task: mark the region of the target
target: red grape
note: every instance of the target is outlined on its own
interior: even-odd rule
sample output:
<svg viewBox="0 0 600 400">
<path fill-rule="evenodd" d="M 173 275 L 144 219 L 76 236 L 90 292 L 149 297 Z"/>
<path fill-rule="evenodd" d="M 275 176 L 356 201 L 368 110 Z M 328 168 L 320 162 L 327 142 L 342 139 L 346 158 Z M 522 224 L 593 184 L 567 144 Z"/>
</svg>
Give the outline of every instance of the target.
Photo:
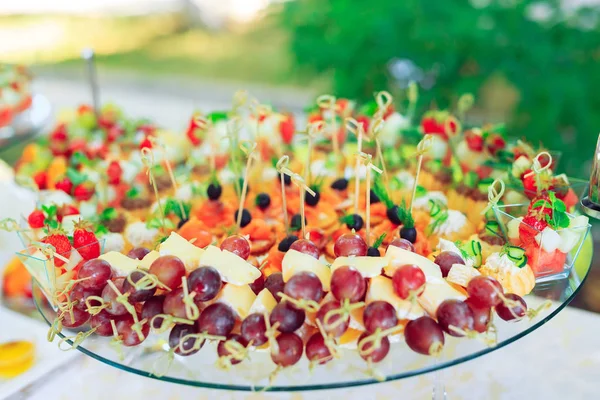
<svg viewBox="0 0 600 400">
<path fill-rule="evenodd" d="M 242 336 L 235 334 L 229 334 L 226 341 L 221 341 L 218 343 L 217 350 L 219 357 L 225 357 L 230 356 L 231 353 L 227 350 L 226 343 L 231 342 L 236 342 L 240 344 L 244 347 L 246 347 L 247 343 Z M 239 364 L 242 360 L 238 359 L 232 356 L 229 360 L 232 365 Z"/>
<path fill-rule="evenodd" d="M 385 301 L 375 301 L 368 304 L 364 310 L 363 319 L 366 331 L 373 334 L 377 329 L 386 330 L 396 326 L 398 321 L 395 308 L 389 303 Z"/>
<path fill-rule="evenodd" d="M 124 281 L 123 286 L 123 291 L 129 294 L 128 300 L 132 303 L 144 302 L 153 296 L 157 290 L 156 287 L 149 289 L 136 290 L 134 285 L 130 284 L 130 280 L 135 283 L 136 283 L 146 275 L 141 272 L 137 271 L 133 271 Z"/>
<path fill-rule="evenodd" d="M 142 260 L 149 252 L 150 254 L 150 250 L 144 247 L 136 247 L 138 248 L 134 248 L 128 252 L 127 256 L 133 259 Z"/>
<path fill-rule="evenodd" d="M 278 293 L 283 292 L 285 284 L 282 277 L 282 273 L 279 272 L 269 275 L 265 281 L 264 287 L 268 289 L 278 302 L 280 302 L 281 298 Z"/>
<path fill-rule="evenodd" d="M 437 355 L 442 349 L 445 342 L 443 330 L 441 328 L 431 317 L 423 316 L 417 319 L 409 321 L 405 328 L 404 334 L 407 345 L 415 352 L 426 355 Z"/>
<path fill-rule="evenodd" d="M 188 293 L 195 292 L 194 300 L 203 302 L 208 301 L 216 297 L 222 286 L 222 282 L 220 274 L 215 268 L 209 266 L 205 266 L 196 269 L 189 274 L 188 281 Z"/>
<path fill-rule="evenodd" d="M 146 319 L 150 325 L 154 316 L 164 313 L 163 309 L 163 305 L 165 296 L 155 296 L 145 302 L 142 308 L 141 315 L 142 319 Z M 156 318 L 153 323 L 151 327 L 155 329 L 159 329 L 162 322 L 162 318 Z"/>
<path fill-rule="evenodd" d="M 322 299 L 324 293 L 321 281 L 314 272 L 303 271 L 293 275 L 284 286 L 284 293 L 291 298 L 299 300 L 303 299 L 318 302 Z"/>
<path fill-rule="evenodd" d="M 62 325 L 67 328 L 73 328 L 78 327 L 82 325 L 88 321 L 90 317 L 90 315 L 86 310 L 82 310 L 77 308 L 72 308 L 72 316 L 70 312 L 64 312 L 64 317 L 62 321 Z"/>
<path fill-rule="evenodd" d="M 340 309 L 341 305 L 339 301 L 330 301 L 323 304 L 320 308 L 317 314 L 317 319 L 321 322 L 326 333 L 336 337 L 342 336 L 345 333 L 349 326 L 350 317 L 346 316 L 343 321 L 344 322 L 338 323 L 338 322 L 343 316 L 336 314 L 327 320 L 327 325 L 325 322 L 325 318 L 328 312 L 332 310 Z M 333 328 L 331 328 L 332 325 L 337 325 Z"/>
<path fill-rule="evenodd" d="M 279 322 L 278 331 L 285 333 L 290 333 L 295 331 L 301 327 L 305 320 L 305 312 L 302 310 L 295 307 L 290 303 L 284 300 L 272 309 L 270 317 L 270 324 L 273 325 Z"/>
<path fill-rule="evenodd" d="M 334 248 L 334 253 L 336 257 L 347 256 L 366 256 L 368 249 L 367 245 L 363 238 L 359 235 L 355 233 L 347 233 L 342 235 L 335 241 Z"/>
<path fill-rule="evenodd" d="M 509 321 L 518 320 L 524 317 L 527 313 L 527 305 L 523 298 L 515 294 L 510 293 L 505 295 L 506 299 L 517 304 L 510 304 L 508 305 L 503 302 L 497 305 L 495 309 L 499 317 L 505 321 Z"/>
<path fill-rule="evenodd" d="M 365 280 L 357 269 L 351 266 L 343 266 L 336 269 L 331 276 L 331 292 L 336 299 L 340 301 L 347 299 L 351 302 L 357 302 L 362 300 L 366 291 L 366 284 Z"/>
<path fill-rule="evenodd" d="M 181 284 L 182 278 L 186 272 L 184 264 L 178 257 L 170 255 L 166 255 L 157 258 L 150 266 L 149 272 L 157 277 L 160 282 L 171 289 L 177 289 Z"/>
<path fill-rule="evenodd" d="M 107 281 L 112 277 L 112 269 L 109 263 L 100 259 L 93 259 L 85 262 L 81 267 L 78 273 L 78 279 L 86 279 L 79 282 L 82 287 L 87 289 L 100 290 L 105 286 Z"/>
<path fill-rule="evenodd" d="M 228 251 L 237 255 L 245 260 L 247 260 L 250 255 L 251 249 L 250 244 L 247 239 L 242 236 L 238 235 L 234 235 L 225 239 L 221 244 L 220 249 Z"/>
<path fill-rule="evenodd" d="M 455 252 L 449 251 L 444 251 L 437 255 L 434 261 L 440 268 L 442 273 L 442 277 L 447 277 L 450 270 L 454 264 L 465 264 L 465 263 L 461 256 Z"/>
<path fill-rule="evenodd" d="M 101 312 L 91 317 L 90 322 L 91 328 L 96 328 L 95 333 L 100 336 L 113 336 L 113 331 L 112 326 L 110 321 L 116 318 L 105 312 L 107 311 L 102 310 Z"/>
<path fill-rule="evenodd" d="M 118 295 L 113 289 L 111 285 L 107 284 L 102 291 L 101 295 L 103 299 L 105 304 L 108 304 L 108 307 L 104 309 L 110 314 L 115 316 L 119 316 L 127 314 L 127 310 L 124 305 L 116 300 Z M 119 292 L 123 293 L 123 283 L 125 278 L 117 278 L 112 281 Z"/>
<path fill-rule="evenodd" d="M 466 332 L 473 330 L 474 322 L 473 313 L 467 304 L 459 300 L 449 299 L 442 302 L 439 306 L 436 312 L 436 317 L 439 325 L 445 332 L 453 336 L 460 337 L 465 336 L 450 328 L 452 326 Z"/>
<path fill-rule="evenodd" d="M 309 255 L 317 259 L 319 258 L 320 254 L 319 250 L 315 244 L 311 241 L 307 239 L 298 239 L 290 246 L 290 250 L 295 250 L 302 253 Z"/>
<path fill-rule="evenodd" d="M 164 300 L 163 307 L 163 312 L 172 316 L 180 318 L 187 319 L 187 315 L 185 309 L 185 305 L 183 301 L 184 294 L 182 288 L 180 288 L 167 293 Z"/>
<path fill-rule="evenodd" d="M 391 246 L 397 247 L 408 251 L 415 252 L 415 248 L 413 244 L 409 241 L 405 239 L 401 238 L 396 238 L 388 245 L 388 249 L 390 245 Z"/>
<path fill-rule="evenodd" d="M 502 302 L 501 296 L 503 293 L 503 288 L 497 280 L 493 278 L 485 276 L 476 276 L 470 280 L 467 286 L 467 292 L 473 303 L 474 304 L 480 307 L 485 307 L 490 308 L 496 306 Z"/>
<path fill-rule="evenodd" d="M 411 264 L 400 266 L 395 272 L 392 279 L 393 286 L 397 295 L 403 299 L 408 299 L 412 294 L 417 296 L 421 294 L 425 288 L 426 278 L 422 270 L 417 265 Z"/>
<path fill-rule="evenodd" d="M 169 335 L 169 347 L 174 350 L 176 354 L 184 356 L 188 356 L 197 353 L 204 344 L 205 340 L 202 340 L 200 346 L 196 349 L 192 351 L 191 349 L 195 346 L 199 339 L 195 338 L 190 338 L 186 339 L 182 344 L 181 341 L 185 336 L 192 334 L 196 334 L 196 325 L 176 324 L 172 329 Z M 180 351 L 183 350 L 184 352 Z"/>
<path fill-rule="evenodd" d="M 491 309 L 487 307 L 480 307 L 474 303 L 472 299 L 468 298 L 464 301 L 470 308 L 474 318 L 473 327 L 474 330 L 480 333 L 487 332 L 491 319 Z"/>
<path fill-rule="evenodd" d="M 87 310 L 86 299 L 91 296 L 98 296 L 101 294 L 101 290 L 95 289 L 88 289 L 77 283 L 73 288 L 69 294 L 70 301 L 74 303 L 74 307 L 83 310 Z M 100 305 L 99 302 L 94 301 L 91 305 Z"/>
<path fill-rule="evenodd" d="M 198 326 L 199 332 L 203 332 L 211 335 L 226 336 L 233 330 L 235 323 L 235 317 L 232 309 L 228 305 L 221 303 L 214 303 L 203 310 L 200 315 L 198 321 Z"/>
<path fill-rule="evenodd" d="M 384 336 L 381 339 L 379 346 L 372 351 L 373 352 L 369 351 L 373 348 L 374 342 L 369 342 L 361 346 L 361 342 L 371 334 L 364 332 L 358 339 L 359 350 L 368 354 L 360 354 L 363 359 L 375 363 L 382 361 L 387 355 L 390 349 L 390 343 L 388 338 Z"/>
<path fill-rule="evenodd" d="M 330 361 L 332 358 L 331 352 L 325 343 L 325 340 L 321 334 L 322 333 L 317 332 L 312 335 L 309 339 L 306 344 L 306 355 L 309 360 L 320 364 L 324 364 Z"/>
<path fill-rule="evenodd" d="M 252 290 L 257 295 L 264 289 L 265 285 L 265 278 L 263 274 L 261 274 L 254 282 L 249 285 Z"/>
<path fill-rule="evenodd" d="M 303 341 L 299 336 L 293 333 L 283 333 L 276 337 L 278 352 L 271 351 L 271 357 L 274 363 L 282 367 L 287 367 L 296 364 L 300 359 L 303 353 Z"/>
<path fill-rule="evenodd" d="M 148 336 L 150 327 L 149 324 L 145 324 L 141 325 L 141 332 L 143 336 L 141 340 L 137 332 L 132 328 L 135 322 L 131 314 L 123 317 L 116 320 L 116 326 L 118 334 L 122 341 L 123 345 L 130 347 L 132 346 L 136 346 L 143 342 Z"/>
<path fill-rule="evenodd" d="M 258 313 L 254 313 L 247 316 L 242 323 L 240 330 L 241 335 L 245 341 L 257 347 L 262 345 L 268 341 L 266 334 L 266 327 L 265 318 L 263 314 Z"/>
</svg>

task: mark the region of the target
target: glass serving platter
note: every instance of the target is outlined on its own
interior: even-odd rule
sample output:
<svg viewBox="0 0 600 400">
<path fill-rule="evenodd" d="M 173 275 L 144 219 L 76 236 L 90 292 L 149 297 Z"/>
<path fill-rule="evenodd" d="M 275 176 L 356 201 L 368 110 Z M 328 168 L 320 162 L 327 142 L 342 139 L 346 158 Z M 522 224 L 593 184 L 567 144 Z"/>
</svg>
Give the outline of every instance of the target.
<svg viewBox="0 0 600 400">
<path fill-rule="evenodd" d="M 592 238 L 588 235 L 577 261 L 566 279 L 538 283 L 532 294 L 524 297 L 530 309 L 547 306 L 534 318 L 514 323 L 508 323 L 495 316 L 493 321 L 497 329 L 497 344 L 491 348 L 476 339 L 456 338 L 446 335 L 446 343 L 440 356 L 436 358 L 423 356 L 411 351 L 402 340 L 392 343 L 390 353 L 382 362 L 371 367 L 360 357 L 355 349 L 341 349 L 341 357 L 321 366 L 310 367 L 305 357 L 296 365 L 273 374 L 276 368 L 267 350 L 251 352 L 250 358 L 226 370 L 216 367 L 217 355 L 215 343 L 208 343 L 197 353 L 187 357 L 176 356 L 170 361 L 167 343 L 168 332 L 161 334 L 152 333 L 140 346 L 118 350 L 110 344 L 110 338 L 91 336 L 75 348 L 87 355 L 116 368 L 143 376 L 179 384 L 206 388 L 245 391 L 303 391 L 342 388 L 365 385 L 411 377 L 445 368 L 483 356 L 510 344 L 534 331 L 559 313 L 575 296 L 587 277 L 592 262 Z M 37 286 L 34 291 L 34 300 L 39 311 L 49 326 L 57 315 Z M 59 335 L 62 347 L 70 350 L 76 332 L 64 330 Z"/>
</svg>

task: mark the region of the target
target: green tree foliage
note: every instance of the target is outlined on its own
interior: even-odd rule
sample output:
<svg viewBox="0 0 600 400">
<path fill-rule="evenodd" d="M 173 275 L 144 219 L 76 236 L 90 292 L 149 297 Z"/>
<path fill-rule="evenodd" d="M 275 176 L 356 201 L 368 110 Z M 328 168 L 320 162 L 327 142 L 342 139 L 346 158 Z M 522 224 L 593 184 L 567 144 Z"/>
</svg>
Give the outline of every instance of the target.
<svg viewBox="0 0 600 400">
<path fill-rule="evenodd" d="M 597 8 L 561 9 L 559 1 L 477 0 L 294 0 L 285 4 L 281 19 L 291 34 L 290 47 L 298 65 L 313 72 L 330 74 L 332 89 L 337 95 L 361 99 L 371 98 L 374 91 L 395 86 L 388 67 L 391 59 L 409 59 L 425 71 L 431 71 L 436 75 L 434 88 L 421 91 L 420 111 L 430 107 L 434 101 L 440 108 L 450 106 L 462 92 L 476 93 L 491 76 L 501 76 L 519 90 L 518 100 L 508 120 L 509 133 L 564 152 L 562 166 L 568 173 L 587 175 L 583 161 L 589 160 L 600 128 L 600 31 L 598 25 L 599 12 Z"/>
</svg>

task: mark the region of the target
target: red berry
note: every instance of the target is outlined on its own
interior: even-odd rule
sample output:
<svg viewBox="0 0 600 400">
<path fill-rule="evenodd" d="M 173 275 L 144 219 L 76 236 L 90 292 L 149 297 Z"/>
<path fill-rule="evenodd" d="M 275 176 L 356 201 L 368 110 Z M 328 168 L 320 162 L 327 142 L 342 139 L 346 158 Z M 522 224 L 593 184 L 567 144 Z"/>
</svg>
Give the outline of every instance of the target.
<svg viewBox="0 0 600 400">
<path fill-rule="evenodd" d="M 95 192 L 94 188 L 91 184 L 85 183 L 79 185 L 74 189 L 73 194 L 76 200 L 81 201 L 86 201 L 90 199 L 91 199 Z"/>
<path fill-rule="evenodd" d="M 44 213 L 40 210 L 34 210 L 28 217 L 28 223 L 31 228 L 35 229 L 42 228 L 44 225 L 45 217 Z"/>
<path fill-rule="evenodd" d="M 63 257 L 69 259 L 72 247 L 70 242 L 67 236 L 63 232 L 59 231 L 49 233 L 49 235 L 42 239 L 42 242 L 54 246 L 55 252 Z M 54 259 L 54 265 L 59 267 L 65 264 L 65 262 L 56 256 Z"/>
<path fill-rule="evenodd" d="M 93 108 L 89 105 L 85 104 L 83 104 L 78 107 L 77 112 L 78 115 L 82 115 L 88 113 L 93 112 Z"/>
<path fill-rule="evenodd" d="M 357 122 L 361 124 L 364 132 L 368 132 L 370 122 L 368 117 L 363 115 L 361 115 L 356 117 Z"/>
<path fill-rule="evenodd" d="M 488 150 L 492 155 L 496 155 L 498 151 L 504 149 L 506 146 L 506 142 L 502 136 L 498 134 L 493 133 L 488 136 L 486 140 L 486 146 Z"/>
<path fill-rule="evenodd" d="M 142 141 L 139 146 L 140 150 L 147 148 L 152 149 L 152 144 L 149 138 L 150 137 L 145 137 Z"/>
<path fill-rule="evenodd" d="M 479 152 L 483 151 L 484 145 L 484 141 L 482 136 L 472 131 L 468 131 L 465 135 L 465 137 L 466 143 L 469 149 L 473 151 Z"/>
<path fill-rule="evenodd" d="M 282 139 L 285 144 L 291 144 L 295 131 L 295 124 L 294 119 L 292 115 L 288 115 L 285 119 L 280 122 L 279 127 L 279 131 Z"/>
<path fill-rule="evenodd" d="M 437 121 L 432 117 L 427 117 L 422 119 L 421 124 L 424 134 L 437 133 Z"/>
<path fill-rule="evenodd" d="M 153 125 L 147 124 L 143 124 L 138 127 L 137 130 L 145 134 L 146 135 L 152 135 L 155 133 L 156 129 Z"/>
<path fill-rule="evenodd" d="M 85 153 L 86 153 L 87 143 L 85 139 L 81 138 L 76 138 L 71 141 L 68 147 L 69 154 L 73 154 L 78 152 Z"/>
<path fill-rule="evenodd" d="M 120 183 L 122 173 L 122 169 L 118 161 L 111 161 L 107 169 L 108 183 L 114 185 L 116 185 Z"/>
<path fill-rule="evenodd" d="M 36 173 L 33 178 L 39 190 L 43 190 L 47 188 L 47 174 L 45 171 L 41 171 L 37 173 Z"/>
<path fill-rule="evenodd" d="M 61 190 L 70 195 L 71 195 L 73 187 L 73 183 L 71 181 L 68 177 L 64 177 L 59 181 L 55 184 L 56 189 Z"/>
<path fill-rule="evenodd" d="M 107 136 L 106 140 L 110 143 L 114 142 L 115 141 L 124 134 L 124 129 L 121 127 L 117 125 L 112 125 L 107 131 Z"/>
<path fill-rule="evenodd" d="M 308 122 L 311 123 L 321 121 L 323 121 L 323 118 L 321 114 L 317 112 L 313 113 L 311 113 L 308 117 Z"/>
<path fill-rule="evenodd" d="M 73 235 L 73 244 L 81 256 L 86 260 L 94 259 L 100 256 L 100 246 L 98 240 L 95 235 L 94 232 L 89 229 L 89 224 L 85 222 L 80 222 L 75 224 L 75 229 Z"/>
<path fill-rule="evenodd" d="M 62 222 L 62 219 L 67 216 L 71 215 L 75 215 L 79 214 L 79 211 L 77 207 L 71 204 L 66 204 L 57 209 L 57 218 L 58 222 Z"/>
</svg>

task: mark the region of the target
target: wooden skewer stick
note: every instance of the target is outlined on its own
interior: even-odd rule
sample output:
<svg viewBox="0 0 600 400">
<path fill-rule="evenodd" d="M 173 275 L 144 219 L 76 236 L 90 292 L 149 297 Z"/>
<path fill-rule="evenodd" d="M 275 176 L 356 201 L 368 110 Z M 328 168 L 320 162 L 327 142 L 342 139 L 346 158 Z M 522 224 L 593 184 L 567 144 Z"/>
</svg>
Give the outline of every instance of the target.
<svg viewBox="0 0 600 400">
<path fill-rule="evenodd" d="M 331 137 L 332 141 L 334 154 L 336 161 L 339 160 L 340 152 L 340 146 L 338 138 L 337 125 L 336 117 L 337 115 L 337 107 L 336 98 L 331 95 L 322 95 L 317 98 L 317 104 L 321 109 L 325 109 L 329 110 L 330 114 L 329 123 L 330 123 L 329 128 L 333 137 Z"/>
<path fill-rule="evenodd" d="M 141 151 L 141 156 L 142 162 L 147 169 L 146 171 L 149 181 L 153 188 L 158 206 L 159 211 L 161 215 L 161 223 L 164 231 L 166 228 L 166 220 L 163 207 L 162 206 L 156 182 L 154 176 L 153 168 L 155 165 L 155 160 L 153 150 L 145 146 Z"/>
<path fill-rule="evenodd" d="M 355 134 L 357 138 L 357 152 L 358 154 L 362 153 L 362 140 L 365 133 L 363 125 L 357 121 L 353 118 L 346 118 L 346 128 L 351 132 Z M 360 178 L 360 170 L 361 162 L 360 158 L 357 158 L 355 166 L 355 181 L 354 208 L 354 212 L 358 214 L 359 210 L 359 200 Z"/>
<path fill-rule="evenodd" d="M 413 208 L 413 204 L 417 189 L 420 171 L 422 167 L 422 163 L 424 154 L 428 151 L 431 146 L 433 137 L 427 133 L 417 146 L 417 150 L 416 154 L 418 158 L 418 162 L 414 180 L 412 193 L 410 202 L 409 207 L 409 212 L 412 213 Z"/>
<path fill-rule="evenodd" d="M 314 141 L 319 133 L 323 131 L 324 125 L 323 121 L 316 122 L 310 123 L 307 127 L 306 133 L 308 142 L 307 145 L 307 159 L 304 174 L 304 179 L 307 184 L 310 185 L 311 179 L 311 171 L 312 153 L 313 145 Z"/>
<path fill-rule="evenodd" d="M 302 176 L 292 171 L 285 165 L 286 161 L 284 155 L 278 164 L 278 169 L 281 174 L 285 174 L 289 176 L 294 184 L 299 187 L 301 201 L 300 202 L 301 226 L 302 234 L 302 238 L 306 238 L 305 204 L 304 206 L 305 193 L 307 192 L 314 196 L 317 194 L 313 190 L 309 188 Z M 289 158 L 286 160 L 289 161 Z"/>
<path fill-rule="evenodd" d="M 175 199 L 177 200 L 183 220 L 187 220 L 187 213 L 186 213 L 183 200 L 177 198 L 178 185 L 174 176 L 171 164 L 167 156 L 166 147 L 155 138 L 153 136 L 149 139 L 153 147 L 160 148 L 163 154 L 165 166 L 175 193 Z"/>
<path fill-rule="evenodd" d="M 371 170 L 372 170 L 380 174 L 384 172 L 372 163 L 372 156 L 363 152 L 359 152 L 357 157 L 366 167 L 366 200 L 365 216 L 366 224 L 366 240 L 367 246 L 370 246 L 370 197 L 371 175 Z"/>
<path fill-rule="evenodd" d="M 244 141 L 240 143 L 240 149 L 246 154 L 247 158 L 246 168 L 245 170 L 242 188 L 239 207 L 238 209 L 237 222 L 236 222 L 238 230 L 241 228 L 241 223 L 245 200 L 248 184 L 248 177 L 252 162 L 260 157 L 256 153 L 257 143 L 253 142 Z"/>
<path fill-rule="evenodd" d="M 286 198 L 284 177 L 286 176 L 283 171 L 284 167 L 286 170 L 289 163 L 289 155 L 283 155 L 277 163 L 276 168 L 280 175 L 281 193 L 282 198 L 283 218 L 284 222 L 285 232 L 288 232 L 289 228 L 289 223 L 288 218 Z"/>
</svg>

